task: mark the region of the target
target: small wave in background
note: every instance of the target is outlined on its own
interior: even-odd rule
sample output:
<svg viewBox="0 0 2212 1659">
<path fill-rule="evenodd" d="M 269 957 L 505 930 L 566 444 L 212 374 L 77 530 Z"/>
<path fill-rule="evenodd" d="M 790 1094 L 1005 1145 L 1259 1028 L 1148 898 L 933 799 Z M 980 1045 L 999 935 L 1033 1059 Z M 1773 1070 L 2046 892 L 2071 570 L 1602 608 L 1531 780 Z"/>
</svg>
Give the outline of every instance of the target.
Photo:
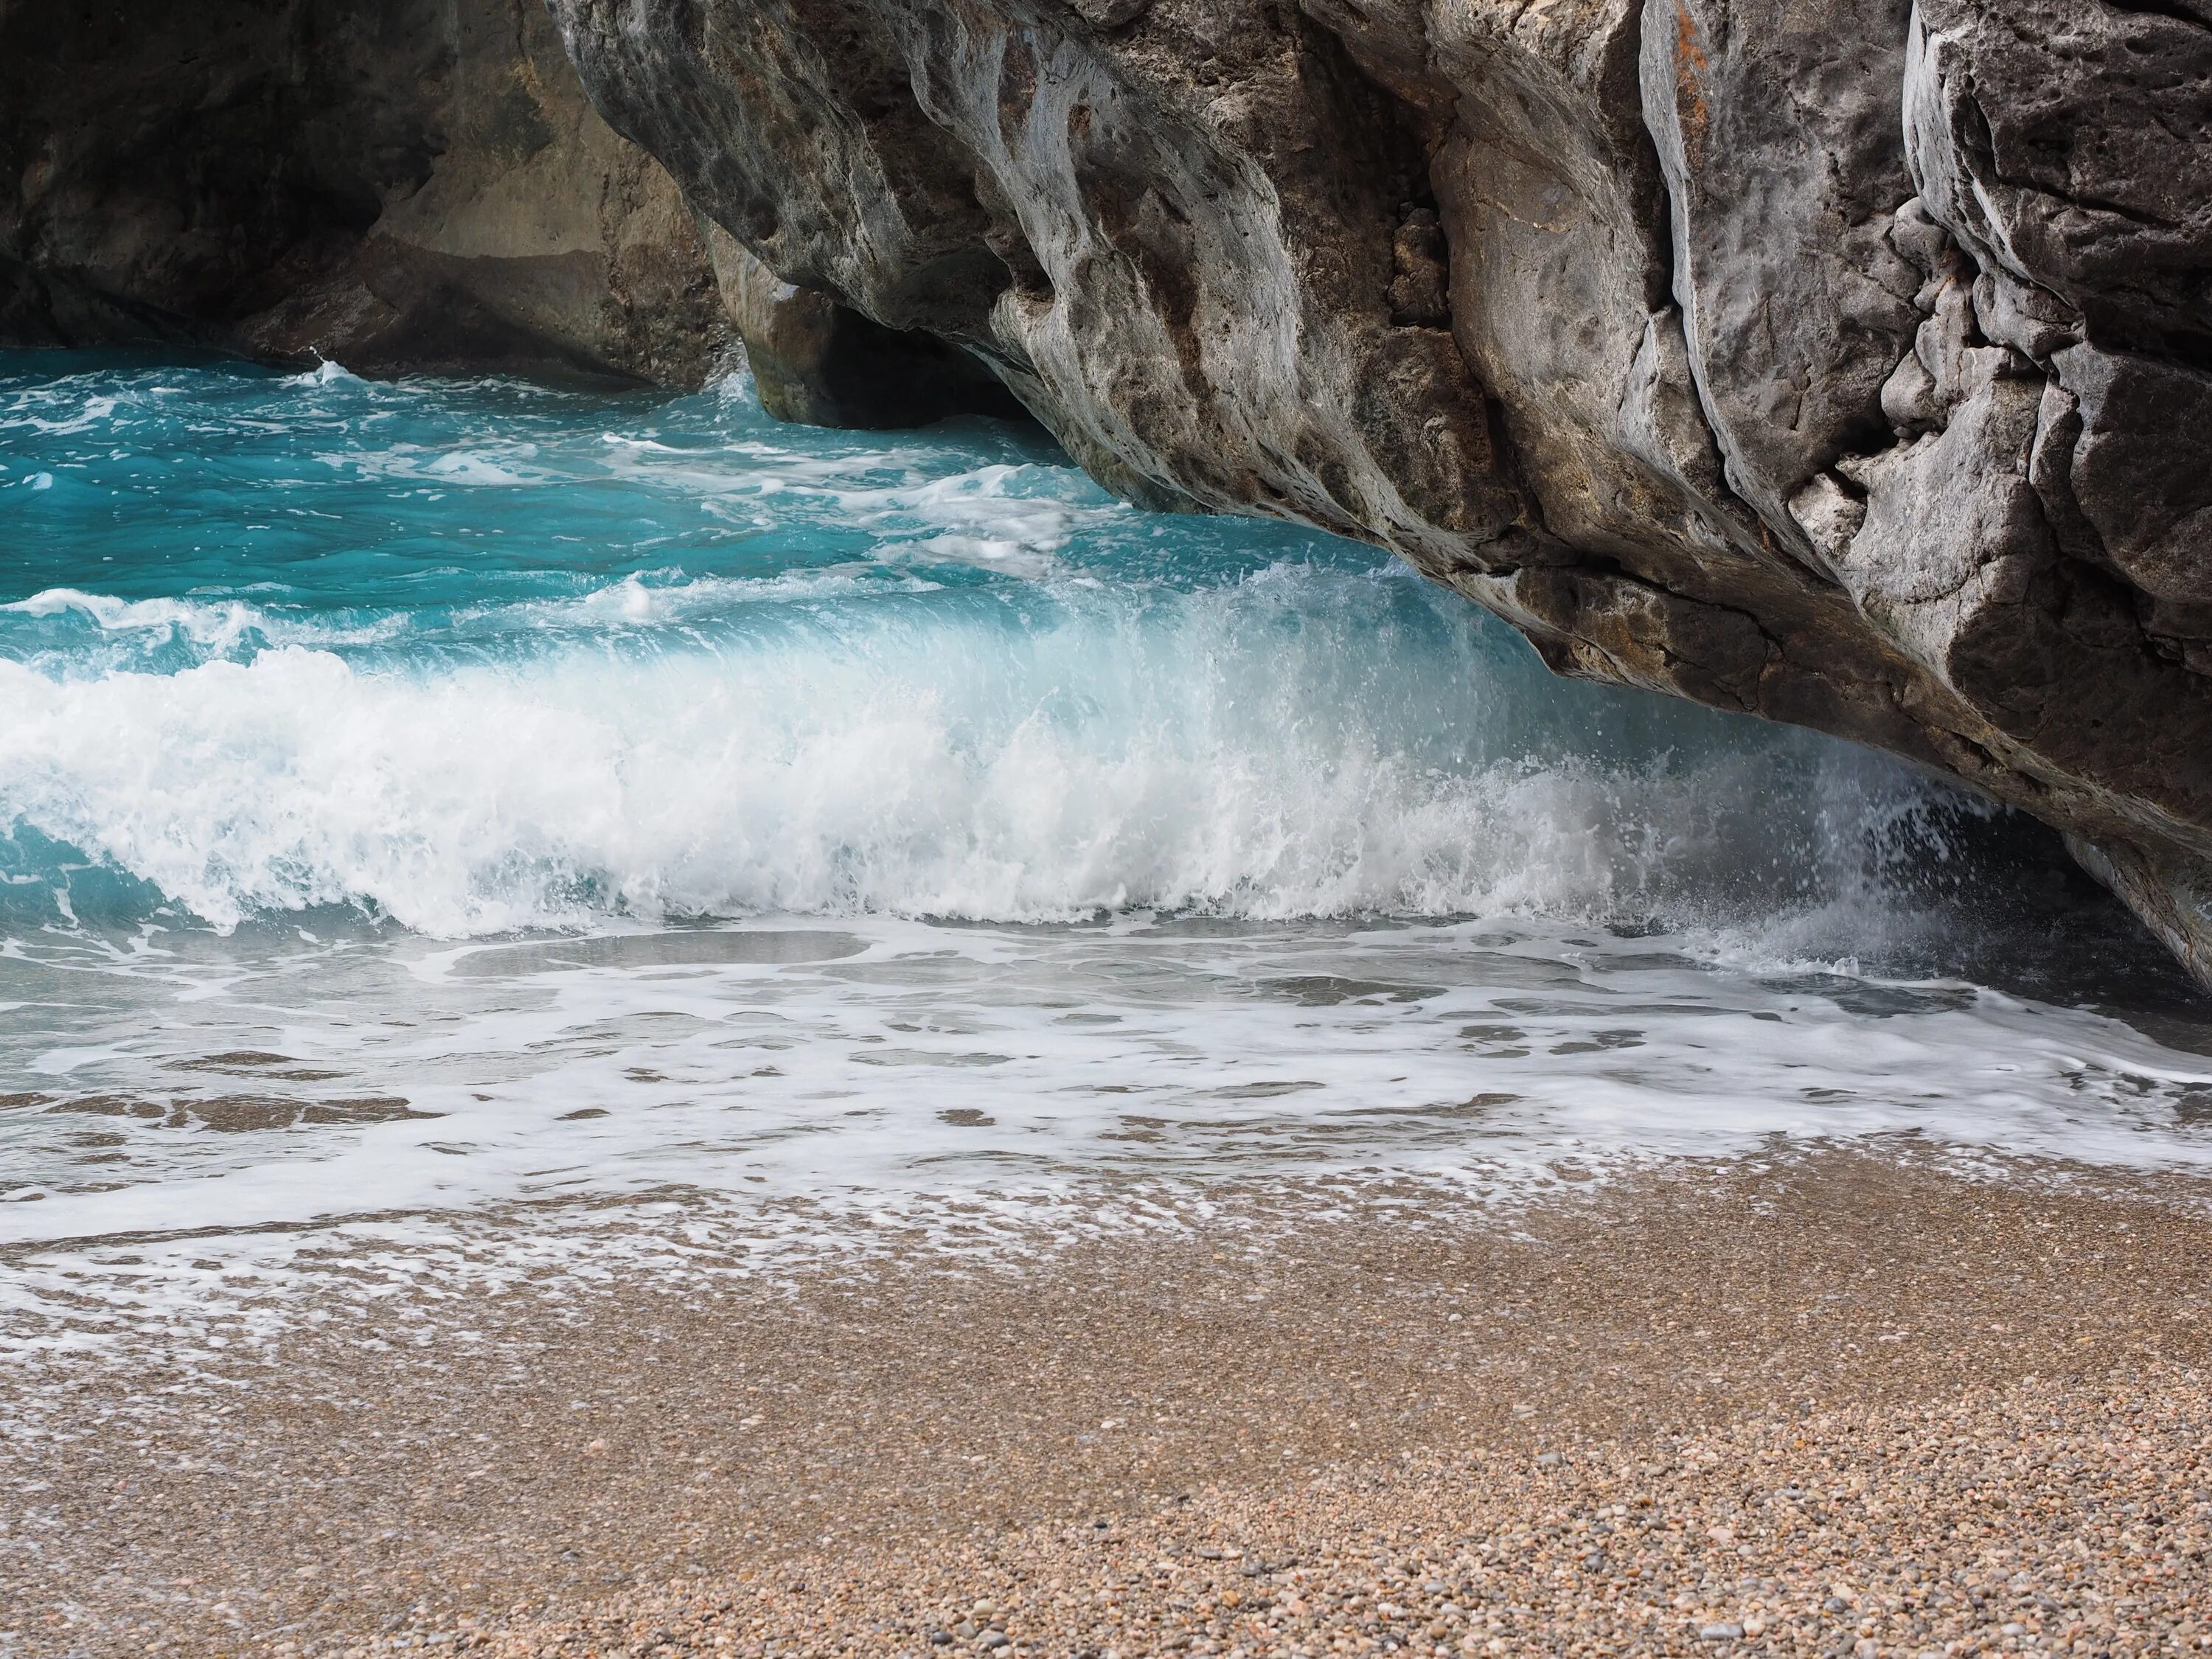
<svg viewBox="0 0 2212 1659">
<path fill-rule="evenodd" d="M 1145 514 L 1108 499 L 1035 433 L 976 422 L 895 436 L 817 432 L 768 422 L 741 380 L 678 398 L 80 356 L 15 359 L 0 385 L 0 1157 L 19 1237 L 665 1182 L 1057 1171 L 1243 1144 L 1174 1124 L 1264 1121 L 1249 1158 L 1462 1159 L 1500 1146 L 1741 1145 L 1746 1136 L 1890 1131 L 2194 1158 L 2201 1009 L 2147 942 L 2065 867 L 2042 833 L 1894 762 L 1808 734 L 1550 677 L 1504 627 L 1373 550 L 1285 525 Z M 1470 1117 L 1400 1118 L 1489 1094 L 1504 1099 Z"/>
</svg>

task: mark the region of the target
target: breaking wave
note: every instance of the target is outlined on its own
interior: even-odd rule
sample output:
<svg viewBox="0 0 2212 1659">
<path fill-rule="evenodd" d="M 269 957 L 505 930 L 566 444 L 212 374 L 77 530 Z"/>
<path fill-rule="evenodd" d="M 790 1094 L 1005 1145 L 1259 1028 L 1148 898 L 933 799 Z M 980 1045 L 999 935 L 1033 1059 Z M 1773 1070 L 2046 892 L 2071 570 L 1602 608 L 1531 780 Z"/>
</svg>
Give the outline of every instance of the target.
<svg viewBox="0 0 2212 1659">
<path fill-rule="evenodd" d="M 337 904 L 442 937 L 630 917 L 861 913 L 1030 922 L 1147 909 L 1255 918 L 1546 914 L 1635 924 L 1879 908 L 1897 866 L 1936 861 L 1977 809 L 1900 766 L 1802 734 L 1552 678 L 1504 627 L 1370 550 L 1285 526 L 1144 516 L 1114 503 L 1035 441 L 982 426 L 896 441 L 767 427 L 740 392 L 618 406 L 514 388 L 120 368 L 22 384 L 0 413 L 30 465 L 70 479 L 16 514 L 56 580 L 0 605 L 0 900 L 15 917 L 120 921 L 167 912 L 228 930 L 256 916 Z M 176 501 L 179 464 L 221 513 L 130 513 L 152 490 Z M 191 459 L 156 468 L 131 447 L 165 442 Z"/>
</svg>

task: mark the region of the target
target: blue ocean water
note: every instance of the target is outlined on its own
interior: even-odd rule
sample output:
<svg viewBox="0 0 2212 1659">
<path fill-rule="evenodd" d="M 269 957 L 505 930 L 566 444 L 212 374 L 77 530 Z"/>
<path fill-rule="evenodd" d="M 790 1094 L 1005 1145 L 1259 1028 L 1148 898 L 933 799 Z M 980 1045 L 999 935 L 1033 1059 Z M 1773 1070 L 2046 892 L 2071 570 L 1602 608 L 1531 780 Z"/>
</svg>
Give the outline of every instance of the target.
<svg viewBox="0 0 2212 1659">
<path fill-rule="evenodd" d="M 1798 884 L 1828 799 L 1810 799 L 1784 845 L 1675 782 L 1749 750 L 1817 793 L 1824 769 L 1860 791 L 1892 786 L 1844 751 L 1658 701 L 1554 681 L 1507 629 L 1371 550 L 1288 526 L 1144 514 L 1107 498 L 1035 434 L 977 422 L 897 439 L 781 428 L 736 386 L 682 399 L 611 399 L 511 384 L 371 385 L 335 371 L 287 378 L 240 365 L 92 365 L 28 362 L 0 384 L 0 495 L 12 555 L 0 595 L 0 691 L 12 712 L 0 758 L 0 861 L 14 917 L 235 925 L 301 908 L 342 904 L 440 936 L 624 918 L 862 910 L 998 921 L 1049 921 L 1146 906 L 1247 916 L 1462 914 L 1505 903 L 1611 911 L 1744 878 Z"/>
<path fill-rule="evenodd" d="M 689 1183 L 1038 1180 L 1121 1164 L 1234 1170 L 1351 1157 L 1443 1166 L 1504 1147 L 1724 1147 L 1772 1136 L 1917 1132 L 2016 1149 L 2196 1158 L 2199 1007 L 2128 925 L 2047 864 L 2019 863 L 2001 817 L 1897 763 L 1814 736 L 1549 676 L 1510 630 L 1376 551 L 1290 525 L 1142 514 L 1102 494 L 1036 430 L 975 422 L 902 435 L 818 432 L 768 422 L 740 374 L 690 397 L 277 373 L 231 362 L 33 354 L 0 360 L 0 1186 L 21 1239 Z"/>
</svg>

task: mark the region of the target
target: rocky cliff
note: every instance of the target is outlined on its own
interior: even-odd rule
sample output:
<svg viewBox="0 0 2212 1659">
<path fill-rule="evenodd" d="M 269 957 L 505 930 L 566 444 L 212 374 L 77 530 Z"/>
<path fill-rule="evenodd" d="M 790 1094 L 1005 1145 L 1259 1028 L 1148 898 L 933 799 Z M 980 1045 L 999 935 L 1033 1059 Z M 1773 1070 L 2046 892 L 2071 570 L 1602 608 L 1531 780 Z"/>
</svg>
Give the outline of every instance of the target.
<svg viewBox="0 0 2212 1659">
<path fill-rule="evenodd" d="M 722 334 L 718 289 L 692 214 L 662 168 L 608 129 L 585 97 L 550 19 L 536 0 L 125 0 L 90 7 L 0 0 L 0 346 L 174 340 L 293 358 L 322 355 L 367 373 L 421 368 L 617 375 L 681 381 L 703 376 Z"/>
<path fill-rule="evenodd" d="M 733 336 L 747 343 L 765 401 L 783 417 L 829 425 L 908 426 L 960 412 L 1020 413 L 988 368 L 931 335 L 889 329 L 819 292 L 787 285 L 691 207 L 659 164 L 608 127 L 591 105 L 540 0 L 215 0 L 185 9 L 163 0 L 63 7 L 0 0 L 0 348 L 155 342 L 203 345 L 282 360 L 331 359 L 364 374 L 499 372 L 698 384 Z"/>
<path fill-rule="evenodd" d="M 922 329 L 987 362 L 1098 477 L 1140 500 L 1293 517 L 1381 543 L 1521 627 L 1556 668 L 1835 732 L 1940 768 L 2054 823 L 2202 975 L 2212 961 L 2212 0 L 553 0 L 571 55 L 609 121 L 666 164 L 692 200 L 780 276 L 897 329 Z"/>
</svg>

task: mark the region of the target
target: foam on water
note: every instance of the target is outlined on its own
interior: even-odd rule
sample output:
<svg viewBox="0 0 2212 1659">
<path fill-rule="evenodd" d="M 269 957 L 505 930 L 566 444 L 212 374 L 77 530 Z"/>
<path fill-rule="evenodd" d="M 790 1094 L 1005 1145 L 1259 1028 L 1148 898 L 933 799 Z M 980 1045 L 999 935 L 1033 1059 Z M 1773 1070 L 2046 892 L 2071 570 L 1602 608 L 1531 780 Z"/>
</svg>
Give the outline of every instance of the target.
<svg viewBox="0 0 2212 1659">
<path fill-rule="evenodd" d="M 1808 735 L 1549 677 L 1510 631 L 1372 551 L 1286 526 L 1145 515 L 1105 497 L 1032 434 L 975 423 L 896 438 L 775 427 L 736 383 L 684 399 L 70 357 L 20 362 L 0 391 L 0 1243 L 664 1190 L 854 1195 L 1352 1169 L 1506 1181 L 1555 1164 L 1905 1132 L 1962 1146 L 2189 1167 L 2203 1162 L 2211 1027 L 2144 941 L 1990 810 L 1896 763 Z"/>
<path fill-rule="evenodd" d="M 1676 900 L 1710 909 L 1740 886 L 1763 905 L 1824 872 L 1798 863 L 1837 856 L 1827 825 L 1924 800 L 1924 787 L 1890 769 L 1764 732 L 1755 748 L 1625 756 L 1524 750 L 1547 722 L 1543 686 L 1467 608 L 1393 574 L 1269 566 L 1230 586 L 1141 594 L 1097 581 L 1008 594 L 821 575 L 648 586 L 629 577 L 571 600 L 523 602 L 495 623 L 463 618 L 447 638 L 368 656 L 292 643 L 231 655 L 250 623 L 204 627 L 150 600 L 93 611 L 102 629 L 167 627 L 212 657 L 167 673 L 112 670 L 91 677 L 0 659 L 0 791 L 19 829 L 82 854 L 83 865 L 23 863 L 8 902 L 27 920 L 44 901 L 85 918 L 78 871 L 128 872 L 151 904 L 230 929 L 253 915 L 354 901 L 415 931 L 453 937 L 619 917 L 866 913 L 1036 922 L 1144 908 L 1253 918 L 1525 912 L 1638 917 Z"/>
</svg>

